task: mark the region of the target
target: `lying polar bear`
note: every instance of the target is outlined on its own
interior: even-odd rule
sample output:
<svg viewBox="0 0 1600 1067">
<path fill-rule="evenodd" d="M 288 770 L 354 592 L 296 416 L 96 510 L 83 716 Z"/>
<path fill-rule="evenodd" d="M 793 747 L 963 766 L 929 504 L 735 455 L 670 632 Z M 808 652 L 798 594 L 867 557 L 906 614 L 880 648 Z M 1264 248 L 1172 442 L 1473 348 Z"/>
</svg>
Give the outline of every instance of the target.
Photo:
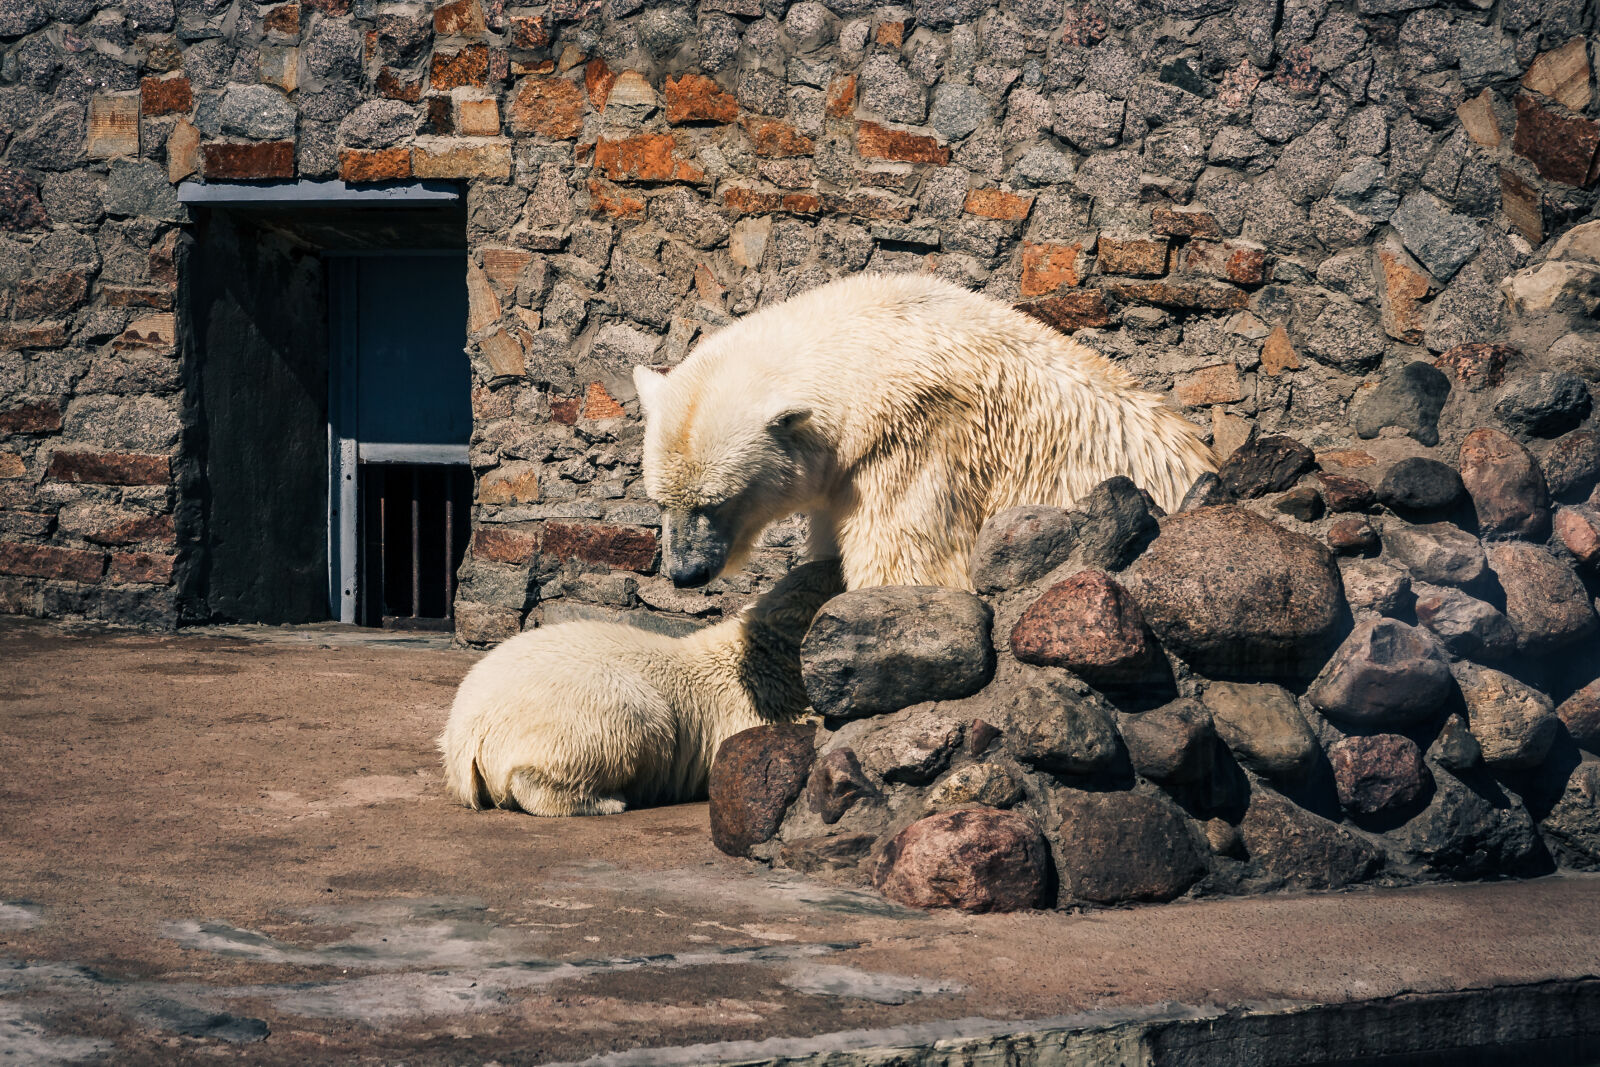
<svg viewBox="0 0 1600 1067">
<path fill-rule="evenodd" d="M 837 560 L 800 565 L 737 616 L 687 636 L 672 638 L 620 623 L 578 621 L 525 632 L 500 644 L 475 665 L 461 683 L 440 743 L 450 795 L 476 809 L 503 807 L 543 816 L 615 814 L 629 807 L 704 799 L 712 759 L 724 739 L 751 726 L 796 720 L 807 708 L 799 669 L 799 645 L 819 607 L 844 589 Z"/>
</svg>

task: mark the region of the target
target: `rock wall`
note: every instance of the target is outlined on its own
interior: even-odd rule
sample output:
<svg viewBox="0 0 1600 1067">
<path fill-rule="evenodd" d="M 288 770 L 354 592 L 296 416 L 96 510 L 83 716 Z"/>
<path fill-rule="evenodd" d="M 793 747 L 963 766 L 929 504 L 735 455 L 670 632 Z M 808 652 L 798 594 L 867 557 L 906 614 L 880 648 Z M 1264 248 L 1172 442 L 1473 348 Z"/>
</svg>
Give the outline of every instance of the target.
<svg viewBox="0 0 1600 1067">
<path fill-rule="evenodd" d="M 172 188 L 179 181 L 451 179 L 466 188 L 471 310 L 463 331 L 474 369 L 476 528 L 456 610 L 462 639 L 487 644 L 529 625 L 581 615 L 646 612 L 677 628 L 720 615 L 788 567 L 799 531 L 775 529 L 748 569 L 703 591 L 679 592 L 656 573 L 656 513 L 639 488 L 639 427 L 628 366 L 676 363 L 703 332 L 830 277 L 862 270 L 932 270 L 1012 302 L 1090 342 L 1166 393 L 1230 454 L 1253 430 L 1291 433 L 1324 457 L 1324 469 L 1373 478 L 1404 455 L 1453 456 L 1498 383 L 1597 375 L 1593 248 L 1569 248 L 1548 267 L 1553 243 L 1593 210 L 1599 128 L 1590 67 L 1595 8 L 1578 0 L 1479 0 L 1461 7 L 1418 0 L 1118 0 L 1102 4 L 920 0 L 898 7 L 853 0 L 705 0 L 697 5 L 567 0 L 522 8 L 475 0 L 428 6 L 363 0 L 0 0 L 0 610 L 165 622 L 211 613 L 189 565 L 206 522 L 190 389 L 199 360 L 180 280 L 191 219 Z M 1501 280 L 1534 266 L 1507 297 Z"/>
<path fill-rule="evenodd" d="M 904 904 L 983 911 L 1167 901 L 1175 897 L 1542 874 L 1555 868 L 1600 869 L 1600 543 L 1600 437 L 1575 429 L 1551 453 L 1588 455 L 1578 480 L 1557 480 L 1570 466 L 1538 465 L 1511 436 L 1487 426 L 1467 435 L 1459 468 L 1424 458 L 1395 463 L 1378 488 L 1317 469 L 1311 452 L 1286 437 L 1252 438 L 1194 488 L 1178 515 L 1155 517 L 1127 478 L 1103 483 L 1074 510 L 1024 507 L 1000 514 L 985 527 L 970 572 L 978 592 L 887 587 L 849 592 L 825 604 L 801 647 L 802 677 L 823 725 L 762 726 L 733 736 L 721 748 L 711 775 L 712 836 L 721 849 L 878 890 Z M 1550 506 L 1550 485 L 1574 504 Z"/>
</svg>

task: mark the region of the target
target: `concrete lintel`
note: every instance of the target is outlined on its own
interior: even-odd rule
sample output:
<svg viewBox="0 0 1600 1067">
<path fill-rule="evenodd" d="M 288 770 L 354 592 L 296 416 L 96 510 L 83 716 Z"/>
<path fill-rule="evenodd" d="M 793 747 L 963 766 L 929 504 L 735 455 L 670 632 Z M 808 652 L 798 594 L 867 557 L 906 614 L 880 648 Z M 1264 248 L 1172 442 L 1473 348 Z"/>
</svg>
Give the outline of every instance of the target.
<svg viewBox="0 0 1600 1067">
<path fill-rule="evenodd" d="M 428 205 L 455 202 L 461 198 L 460 189 L 453 183 L 442 181 L 417 181 L 355 186 L 339 180 L 317 180 L 304 179 L 295 181 L 238 183 L 204 183 L 188 181 L 179 184 L 178 193 L 181 202 L 195 204 L 241 205 L 258 204 L 376 204 L 385 206 Z"/>
</svg>

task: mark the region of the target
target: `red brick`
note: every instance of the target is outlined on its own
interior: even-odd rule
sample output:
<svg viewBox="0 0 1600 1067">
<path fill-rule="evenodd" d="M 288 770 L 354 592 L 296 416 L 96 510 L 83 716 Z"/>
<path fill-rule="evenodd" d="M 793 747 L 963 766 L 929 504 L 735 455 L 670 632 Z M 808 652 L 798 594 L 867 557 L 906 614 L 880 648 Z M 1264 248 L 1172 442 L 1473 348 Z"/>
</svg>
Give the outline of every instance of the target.
<svg viewBox="0 0 1600 1067">
<path fill-rule="evenodd" d="M 100 581 L 105 569 L 105 556 L 98 552 L 16 542 L 0 542 L 0 574 L 94 583 Z"/>
<path fill-rule="evenodd" d="M 170 460 L 164 456 L 114 452 L 80 452 L 58 451 L 53 454 L 48 470 L 48 477 L 72 482 L 121 485 L 160 485 L 170 482 Z"/>
<path fill-rule="evenodd" d="M 791 125 L 780 120 L 754 117 L 745 119 L 745 128 L 753 143 L 757 155 L 769 158 L 783 158 L 809 155 L 815 147 L 812 139 L 801 134 Z"/>
<path fill-rule="evenodd" d="M 295 146 L 293 141 L 283 141 L 252 144 L 214 143 L 202 145 L 202 172 L 207 179 L 238 180 L 293 178 L 295 173 Z"/>
<path fill-rule="evenodd" d="M 1097 243 L 1097 258 L 1098 268 L 1101 273 L 1143 276 L 1159 276 L 1166 273 L 1169 247 L 1166 238 L 1118 238 L 1102 236 Z"/>
<path fill-rule="evenodd" d="M 433 13 L 435 33 L 441 35 L 458 35 L 473 36 L 482 35 L 486 29 L 482 7 L 478 0 L 455 0 L 436 6 Z"/>
<path fill-rule="evenodd" d="M 646 529 L 602 524 L 572 524 L 549 522 L 544 526 L 542 552 L 561 560 L 575 559 L 647 573 L 654 567 L 657 553 L 657 538 L 654 532 Z"/>
<path fill-rule="evenodd" d="M 141 111 L 143 115 L 150 116 L 188 112 L 192 106 L 192 94 L 189 80 L 181 76 L 162 78 L 144 78 L 141 83 Z"/>
<path fill-rule="evenodd" d="M 0 323 L 0 349 L 15 350 L 29 348 L 56 348 L 65 345 L 71 335 L 68 326 L 60 321 L 37 324 L 22 324 Z"/>
<path fill-rule="evenodd" d="M 142 541 L 155 540 L 172 541 L 175 531 L 173 515 L 132 515 L 99 528 L 85 532 L 82 536 L 84 540 L 99 544 L 120 546 Z"/>
<path fill-rule="evenodd" d="M 62 411 L 59 403 L 54 400 L 43 400 L 24 403 L 0 412 L 0 434 L 26 434 L 54 432 L 60 430 L 62 423 Z"/>
<path fill-rule="evenodd" d="M 50 220 L 40 198 L 38 182 L 33 176 L 26 172 L 0 166 L 0 230 L 16 232 L 48 228 Z"/>
<path fill-rule="evenodd" d="M 668 78 L 665 84 L 666 121 L 671 124 L 694 122 L 732 123 L 738 118 L 738 105 L 735 97 L 724 90 L 712 78 L 695 74 L 685 74 L 676 78 Z"/>
<path fill-rule="evenodd" d="M 513 132 L 539 134 L 552 139 L 563 140 L 576 137 L 582 129 L 584 109 L 583 93 L 574 82 L 561 78 L 527 78 L 521 84 L 509 107 L 508 119 Z"/>
<path fill-rule="evenodd" d="M 537 535 L 519 530 L 495 525 L 481 525 L 473 535 L 473 555 L 475 559 L 512 564 L 521 564 L 529 562 L 538 557 L 540 544 Z"/>
<path fill-rule="evenodd" d="M 446 92 L 455 88 L 466 87 L 482 89 L 487 87 L 489 70 L 489 59 L 488 48 L 483 45 L 471 45 L 454 52 L 435 51 L 431 60 L 429 81 L 431 89 L 436 92 Z"/>
<path fill-rule="evenodd" d="M 1124 300 L 1185 309 L 1212 311 L 1238 310 L 1247 307 L 1248 295 L 1242 290 L 1218 282 L 1182 282 L 1154 281 L 1142 282 L 1107 279 L 1103 288 Z"/>
<path fill-rule="evenodd" d="M 1581 117 L 1563 117 L 1544 107 L 1531 94 L 1519 93 L 1515 99 L 1517 118 L 1513 147 L 1514 153 L 1532 161 L 1541 175 L 1547 179 L 1572 186 L 1585 186 L 1595 180 L 1600 159 L 1600 125 Z"/>
<path fill-rule="evenodd" d="M 1513 227 L 1535 246 L 1542 243 L 1544 236 L 1544 199 L 1542 191 L 1536 184 L 1528 181 L 1510 169 L 1502 168 L 1500 172 L 1500 182 L 1502 197 L 1502 208 Z"/>
<path fill-rule="evenodd" d="M 173 294 L 167 288 L 159 288 L 113 285 L 102 284 L 99 289 L 100 298 L 105 305 L 113 307 L 147 308 L 158 310 L 170 310 L 173 304 Z"/>
<path fill-rule="evenodd" d="M 614 218 L 631 219 L 644 218 L 647 204 L 641 199 L 631 195 L 613 184 L 597 179 L 590 179 L 588 183 L 591 198 L 589 211 L 593 214 Z"/>
<path fill-rule="evenodd" d="M 283 3 L 267 11 L 263 19 L 263 28 L 268 33 L 288 37 L 298 36 L 300 21 L 300 8 L 298 3 Z"/>
<path fill-rule="evenodd" d="M 1017 305 L 1018 310 L 1053 328 L 1066 332 L 1081 328 L 1102 327 L 1111 322 L 1102 293 L 1096 290 L 1079 290 L 1062 293 L 1029 303 Z"/>
<path fill-rule="evenodd" d="M 1067 45 L 1078 47 L 1086 47 L 1096 43 L 1105 37 L 1108 31 L 1108 23 L 1106 17 L 1096 6 L 1088 4 L 1067 6 L 1064 14 L 1062 34 L 1062 42 Z"/>
<path fill-rule="evenodd" d="M 828 117 L 837 118 L 847 118 L 854 111 L 857 82 L 856 75 L 853 74 L 834 78 L 830 83 L 827 92 L 825 110 Z"/>
<path fill-rule="evenodd" d="M 1276 376 L 1284 371 L 1300 369 L 1301 362 L 1284 326 L 1280 324 L 1273 327 L 1263 345 L 1260 356 L 1262 370 L 1269 376 Z"/>
<path fill-rule="evenodd" d="M 739 214 L 762 214 L 778 212 L 794 214 L 816 214 L 822 209 L 819 196 L 807 193 L 788 193 L 772 190 L 762 190 L 743 187 L 730 187 L 723 190 L 723 203 L 730 209 Z"/>
<path fill-rule="evenodd" d="M 858 154 L 865 158 L 917 163 L 934 163 L 941 166 L 949 164 L 950 148 L 939 145 L 935 137 L 910 133 L 871 122 L 863 122 L 858 127 L 856 141 Z"/>
<path fill-rule="evenodd" d="M 600 112 L 604 110 L 612 87 L 616 84 L 617 76 L 602 59 L 596 58 L 589 61 L 584 67 L 584 86 L 594 110 Z"/>
<path fill-rule="evenodd" d="M 113 582 L 165 585 L 171 584 L 176 556 L 171 554 L 138 552 L 134 553 L 115 553 L 111 554 L 108 578 Z"/>
<path fill-rule="evenodd" d="M 83 271 L 69 271 L 35 279 L 27 279 L 16 283 L 14 316 L 18 318 L 36 318 L 70 312 L 88 301 L 89 276 Z"/>
<path fill-rule="evenodd" d="M 550 404 L 552 420 L 563 425 L 574 425 L 577 421 L 581 411 L 582 403 L 582 397 L 552 397 Z"/>
<path fill-rule="evenodd" d="M 595 145 L 594 162 L 608 179 L 614 181 L 681 182 L 698 182 L 704 180 L 704 172 L 695 164 L 675 158 L 676 142 L 670 134 L 639 134 L 631 137 L 616 139 L 601 138 Z"/>
<path fill-rule="evenodd" d="M 1033 196 L 1015 194 L 997 189 L 976 189 L 969 193 L 964 204 L 964 211 L 970 214 L 1002 221 L 1021 221 L 1026 219 L 1033 202 Z"/>
<path fill-rule="evenodd" d="M 1082 249 L 1081 243 L 1024 243 L 1022 253 L 1022 271 L 1019 292 L 1023 297 L 1032 297 L 1050 293 L 1064 286 L 1075 286 L 1081 281 L 1076 268 Z"/>
<path fill-rule="evenodd" d="M 1193 241 L 1182 250 L 1180 269 L 1186 272 L 1215 277 L 1245 285 L 1258 285 L 1265 279 L 1266 251 L 1260 246 L 1249 242 L 1231 241 Z"/>
<path fill-rule="evenodd" d="M 423 85 L 422 78 L 409 79 L 387 66 L 381 69 L 376 82 L 377 91 L 381 97 L 412 103 L 417 102 L 421 97 Z"/>
<path fill-rule="evenodd" d="M 339 153 L 340 176 L 343 181 L 351 183 L 387 181 L 408 178 L 411 174 L 411 154 L 409 149 L 401 147 L 375 150 L 341 149 Z"/>
<path fill-rule="evenodd" d="M 1151 212 L 1152 228 L 1155 233 L 1163 236 L 1220 238 L 1223 233 L 1213 214 L 1204 211 L 1176 209 L 1157 205 Z"/>
<path fill-rule="evenodd" d="M 544 48 L 551 42 L 545 16 L 514 16 L 509 19 L 512 37 L 512 47 L 527 50 Z"/>
</svg>

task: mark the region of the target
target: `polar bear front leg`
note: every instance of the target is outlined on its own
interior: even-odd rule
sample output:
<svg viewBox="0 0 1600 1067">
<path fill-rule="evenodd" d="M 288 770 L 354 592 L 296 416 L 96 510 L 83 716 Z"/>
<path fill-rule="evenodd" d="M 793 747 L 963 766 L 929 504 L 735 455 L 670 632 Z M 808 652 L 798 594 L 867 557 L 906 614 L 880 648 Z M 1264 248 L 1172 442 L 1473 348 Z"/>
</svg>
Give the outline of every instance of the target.
<svg viewBox="0 0 1600 1067">
<path fill-rule="evenodd" d="M 626 810 L 626 802 L 620 795 L 596 793 L 553 780 L 534 768 L 521 768 L 512 774 L 509 785 L 509 792 L 519 808 L 528 814 L 537 816 L 558 817 L 619 814 Z"/>
</svg>

